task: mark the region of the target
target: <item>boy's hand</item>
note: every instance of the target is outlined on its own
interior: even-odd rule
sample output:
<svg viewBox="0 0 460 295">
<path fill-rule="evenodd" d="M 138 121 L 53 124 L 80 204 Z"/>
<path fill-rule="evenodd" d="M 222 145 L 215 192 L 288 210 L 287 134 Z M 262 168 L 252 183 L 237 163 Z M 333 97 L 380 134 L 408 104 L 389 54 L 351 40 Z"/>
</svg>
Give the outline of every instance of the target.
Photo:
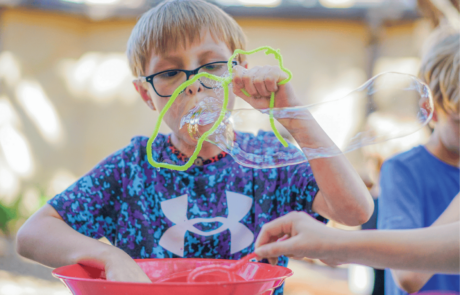
<svg viewBox="0 0 460 295">
<path fill-rule="evenodd" d="M 283 255 L 296 259 L 300 259 L 306 257 L 313 259 L 319 259 L 329 265 L 337 265 L 342 263 L 332 256 L 335 252 L 333 246 L 340 238 L 341 231 L 327 227 L 304 212 L 292 212 L 284 216 L 274 220 L 264 225 L 259 235 L 255 244 L 255 252 L 259 258 L 274 258 Z M 278 241 L 277 240 L 286 235 L 291 237 L 287 239 Z"/>
<path fill-rule="evenodd" d="M 130 282 L 145 283 L 151 283 L 151 281 L 148 277 L 135 261 L 125 252 L 115 247 L 114 249 L 108 253 L 107 257 L 104 259 L 105 265 L 105 271 L 106 279 L 110 281 Z"/>
<path fill-rule="evenodd" d="M 282 85 L 278 85 L 278 83 L 288 78 L 288 75 L 276 66 L 255 67 L 249 70 L 248 70 L 241 66 L 235 66 L 233 70 L 233 78 L 232 82 L 233 86 L 233 92 L 238 96 L 244 99 L 256 109 L 265 109 L 269 108 L 270 98 L 272 92 L 275 92 L 275 108 L 292 107 L 301 105 L 295 96 L 292 87 L 289 83 Z M 250 97 L 244 94 L 241 90 L 242 89 L 246 90 Z"/>
</svg>

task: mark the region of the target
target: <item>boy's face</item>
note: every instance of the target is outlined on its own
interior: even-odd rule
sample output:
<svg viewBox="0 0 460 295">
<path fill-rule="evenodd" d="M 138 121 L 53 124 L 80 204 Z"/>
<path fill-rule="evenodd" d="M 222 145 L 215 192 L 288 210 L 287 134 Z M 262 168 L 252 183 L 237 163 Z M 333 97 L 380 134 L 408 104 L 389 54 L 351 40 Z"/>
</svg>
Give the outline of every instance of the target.
<svg viewBox="0 0 460 295">
<path fill-rule="evenodd" d="M 152 53 L 150 59 L 145 67 L 145 76 L 152 75 L 163 71 L 179 69 L 186 70 L 194 70 L 205 64 L 222 61 L 228 61 L 232 53 L 226 44 L 222 41 L 213 39 L 209 31 L 202 33 L 202 39 L 188 45 L 184 49 L 181 45 L 173 51 L 170 51 L 163 55 Z M 163 118 L 174 134 L 184 143 L 192 146 L 196 145 L 196 140 L 191 137 L 188 132 L 186 127 L 179 129 L 181 118 L 201 100 L 207 97 L 212 97 L 222 99 L 224 94 L 218 94 L 214 89 L 206 87 L 199 81 L 197 81 L 185 89 L 176 99 Z M 152 108 L 161 112 L 171 97 L 161 97 L 152 89 L 145 89 L 145 85 L 136 85 L 136 88 L 141 95 L 144 101 Z M 235 96 L 231 90 L 229 93 L 228 110 L 233 108 Z M 167 75 L 175 76 L 175 72 Z M 227 67 L 226 63 L 221 65 Z M 193 78 L 193 75 L 188 78 Z"/>
</svg>

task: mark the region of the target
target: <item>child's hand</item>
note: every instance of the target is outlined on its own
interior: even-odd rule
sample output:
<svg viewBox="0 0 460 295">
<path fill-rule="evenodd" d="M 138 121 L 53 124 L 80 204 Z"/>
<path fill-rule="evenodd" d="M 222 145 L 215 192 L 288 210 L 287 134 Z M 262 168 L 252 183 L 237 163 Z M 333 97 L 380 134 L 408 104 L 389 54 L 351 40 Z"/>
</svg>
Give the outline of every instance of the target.
<svg viewBox="0 0 460 295">
<path fill-rule="evenodd" d="M 288 78 L 288 75 L 276 66 L 255 67 L 247 71 L 243 66 L 235 66 L 233 70 L 233 78 L 232 82 L 233 86 L 233 92 L 238 96 L 244 99 L 256 109 L 264 109 L 269 108 L 270 98 L 272 92 L 275 92 L 275 108 L 292 107 L 299 106 L 300 103 L 295 96 L 292 87 L 289 82 L 283 85 L 278 85 L 278 83 Z M 250 97 L 244 94 L 241 90 L 242 89 L 246 90 Z"/>
<path fill-rule="evenodd" d="M 105 271 L 106 279 L 110 281 L 132 282 L 143 283 L 151 283 L 151 281 L 148 277 L 135 261 L 125 252 L 119 249 L 114 247 L 105 260 Z"/>
<path fill-rule="evenodd" d="M 331 265 L 336 265 L 341 263 L 333 256 L 334 252 L 332 247 L 339 237 L 340 231 L 330 228 L 319 222 L 304 212 L 291 212 L 291 213 L 272 221 L 263 226 L 255 244 L 255 252 L 259 258 L 269 258 L 270 262 L 274 258 L 283 255 L 296 259 L 300 259 L 306 257 L 313 259 L 319 259 L 325 263 Z M 276 241 L 286 235 L 291 237 L 287 239 Z"/>
</svg>

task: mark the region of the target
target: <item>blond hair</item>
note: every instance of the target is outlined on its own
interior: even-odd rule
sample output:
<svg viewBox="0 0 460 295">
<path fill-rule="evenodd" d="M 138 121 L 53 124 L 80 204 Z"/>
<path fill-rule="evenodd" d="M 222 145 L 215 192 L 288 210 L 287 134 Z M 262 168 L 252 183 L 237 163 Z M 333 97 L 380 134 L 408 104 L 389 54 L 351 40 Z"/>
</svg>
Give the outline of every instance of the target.
<svg viewBox="0 0 460 295">
<path fill-rule="evenodd" d="M 214 39 L 225 42 L 232 52 L 236 49 L 244 49 L 245 45 L 245 37 L 241 27 L 237 24 L 235 20 L 218 7 L 214 5 L 201 0 L 168 0 L 163 2 L 144 13 L 135 26 L 132 32 L 127 45 L 127 54 L 130 68 L 134 76 L 138 77 L 144 74 L 144 68 L 152 53 L 152 49 L 155 54 L 163 54 L 180 46 L 184 47 L 196 40 L 200 40 L 203 29 L 208 29 Z M 239 55 L 240 63 L 245 55 Z"/>
<path fill-rule="evenodd" d="M 444 27 L 439 29 L 432 34 L 428 40 L 429 41 L 427 49 L 423 55 L 421 68 L 419 74 L 421 78 L 431 89 L 435 106 L 439 110 L 449 113 L 454 112 L 459 113 L 460 92 L 459 77 L 460 67 L 460 32 L 450 29 Z"/>
</svg>

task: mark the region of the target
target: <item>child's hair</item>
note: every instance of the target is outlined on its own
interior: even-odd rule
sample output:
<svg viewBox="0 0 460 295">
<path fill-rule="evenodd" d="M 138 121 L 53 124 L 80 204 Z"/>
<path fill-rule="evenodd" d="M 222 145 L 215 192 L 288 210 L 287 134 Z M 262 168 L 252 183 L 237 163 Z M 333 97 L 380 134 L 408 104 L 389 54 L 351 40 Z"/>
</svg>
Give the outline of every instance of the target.
<svg viewBox="0 0 460 295">
<path fill-rule="evenodd" d="M 428 44 L 428 48 L 423 55 L 420 73 L 420 77 L 430 88 L 432 92 L 434 102 L 436 109 L 441 110 L 448 114 L 453 112 L 459 113 L 460 91 L 459 87 L 460 57 L 460 33 L 454 30 L 445 27 L 441 27 L 430 36 Z"/>
<path fill-rule="evenodd" d="M 218 7 L 202 0 L 168 0 L 163 2 L 144 13 L 135 26 L 132 32 L 127 45 L 127 53 L 130 67 L 133 75 L 137 77 L 144 74 L 144 68 L 150 57 L 152 50 L 157 54 L 163 54 L 180 46 L 184 47 L 188 44 L 200 39 L 204 29 L 208 29 L 214 39 L 224 41 L 232 52 L 236 49 L 244 49 L 245 45 L 245 37 L 241 27 L 237 24 L 235 20 Z M 239 55 L 240 62 L 244 59 L 244 55 Z"/>
</svg>

